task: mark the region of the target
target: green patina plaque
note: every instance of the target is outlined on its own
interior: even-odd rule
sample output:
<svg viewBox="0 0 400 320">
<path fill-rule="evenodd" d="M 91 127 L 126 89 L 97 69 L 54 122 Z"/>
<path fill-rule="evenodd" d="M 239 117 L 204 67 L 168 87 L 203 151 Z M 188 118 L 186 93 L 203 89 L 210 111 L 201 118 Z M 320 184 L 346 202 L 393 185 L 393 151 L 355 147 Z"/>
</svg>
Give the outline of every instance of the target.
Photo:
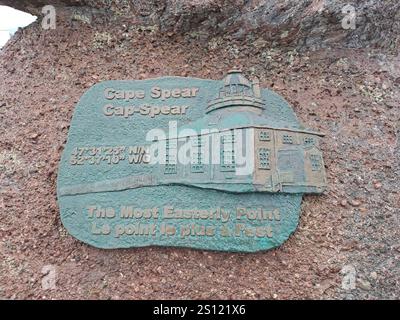
<svg viewBox="0 0 400 320">
<path fill-rule="evenodd" d="M 282 244 L 296 229 L 299 220 L 301 199 L 304 193 L 322 193 L 327 185 L 322 155 L 318 147 L 322 134 L 304 128 L 298 121 L 290 105 L 281 97 L 272 91 L 260 88 L 258 81 L 245 78 L 239 70 L 232 70 L 220 81 L 178 77 L 167 77 L 136 81 L 104 81 L 90 88 L 82 97 L 76 107 L 58 174 L 57 193 L 62 221 L 68 232 L 81 241 L 100 248 L 123 248 L 156 245 L 227 251 L 251 252 L 273 248 Z"/>
</svg>

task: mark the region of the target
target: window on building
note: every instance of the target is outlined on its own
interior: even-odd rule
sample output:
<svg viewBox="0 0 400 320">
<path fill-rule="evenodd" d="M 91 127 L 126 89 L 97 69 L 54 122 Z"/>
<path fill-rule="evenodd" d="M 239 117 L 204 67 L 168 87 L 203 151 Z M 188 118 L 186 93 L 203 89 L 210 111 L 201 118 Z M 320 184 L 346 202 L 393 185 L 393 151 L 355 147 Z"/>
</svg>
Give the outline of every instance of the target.
<svg viewBox="0 0 400 320">
<path fill-rule="evenodd" d="M 259 134 L 259 140 L 262 141 L 269 141 L 271 140 L 270 133 L 269 131 L 260 131 Z"/>
<path fill-rule="evenodd" d="M 191 138 L 192 148 L 191 161 L 192 159 L 191 166 L 191 172 L 194 173 L 203 173 L 204 171 L 204 156 L 202 138 L 199 134 L 197 137 L 193 137 Z"/>
<path fill-rule="evenodd" d="M 237 86 L 234 84 L 230 85 L 231 87 L 231 93 L 234 95 L 238 94 L 237 93 Z"/>
<path fill-rule="evenodd" d="M 321 159 L 320 155 L 310 155 L 310 159 L 311 163 L 312 171 L 319 171 L 321 168 Z"/>
<path fill-rule="evenodd" d="M 177 140 L 175 139 L 167 139 L 166 142 L 166 147 L 165 164 L 165 168 L 164 173 L 167 174 L 176 174 L 177 172 Z"/>
<path fill-rule="evenodd" d="M 230 132 L 225 134 L 221 136 L 221 167 L 221 171 L 229 172 L 230 171 L 235 171 L 235 164 L 234 143 L 235 143 L 234 132 L 233 130 L 230 130 Z"/>
<path fill-rule="evenodd" d="M 270 168 L 270 150 L 266 148 L 259 148 L 258 152 L 259 160 L 259 169 L 269 170 Z"/>
<path fill-rule="evenodd" d="M 314 145 L 315 143 L 314 137 L 304 137 L 304 145 L 309 146 Z"/>
<path fill-rule="evenodd" d="M 288 134 L 284 134 L 283 137 L 283 143 L 286 144 L 293 144 L 293 136 Z"/>
</svg>

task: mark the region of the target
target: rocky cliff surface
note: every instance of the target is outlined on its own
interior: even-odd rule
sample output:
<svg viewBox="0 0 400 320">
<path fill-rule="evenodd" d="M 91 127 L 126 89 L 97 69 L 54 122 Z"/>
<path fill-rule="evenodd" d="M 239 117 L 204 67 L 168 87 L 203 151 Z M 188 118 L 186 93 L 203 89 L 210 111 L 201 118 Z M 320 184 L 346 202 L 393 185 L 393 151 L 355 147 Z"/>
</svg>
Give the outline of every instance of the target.
<svg viewBox="0 0 400 320">
<path fill-rule="evenodd" d="M 264 40 L 282 45 L 290 45 L 299 48 L 348 47 L 359 48 L 364 47 L 397 49 L 400 32 L 400 4 L 397 0 L 379 1 L 372 0 L 364 1 L 354 1 L 350 3 L 354 8 L 355 28 L 350 28 L 343 32 L 342 21 L 354 12 L 350 9 L 345 8 L 350 2 L 346 0 L 285 0 L 281 1 L 249 0 L 185 0 L 181 1 L 173 0 L 137 0 L 133 1 L 123 0 L 58 0 L 51 3 L 59 10 L 59 15 L 73 11 L 81 11 L 83 15 L 89 15 L 93 17 L 104 15 L 112 18 L 112 24 L 118 21 L 131 24 L 155 28 L 161 32 L 188 33 L 194 33 L 201 39 L 208 39 L 218 35 L 229 35 L 236 39 L 246 39 L 250 41 L 260 34 Z M 41 9 L 48 1 L 23 0 L 25 1 L 0 0 L 0 4 L 8 5 L 36 15 L 41 15 Z M 105 23 L 102 19 L 99 23 Z"/>
</svg>

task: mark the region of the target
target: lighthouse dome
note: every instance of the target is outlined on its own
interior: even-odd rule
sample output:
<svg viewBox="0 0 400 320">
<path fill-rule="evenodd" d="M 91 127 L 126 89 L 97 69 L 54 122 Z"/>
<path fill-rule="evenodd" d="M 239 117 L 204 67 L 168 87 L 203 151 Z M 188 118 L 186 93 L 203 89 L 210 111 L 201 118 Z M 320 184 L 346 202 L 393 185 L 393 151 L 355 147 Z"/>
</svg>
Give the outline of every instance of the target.
<svg viewBox="0 0 400 320">
<path fill-rule="evenodd" d="M 251 90 L 249 93 L 252 93 L 252 86 L 253 84 L 246 78 L 245 78 L 240 70 L 230 70 L 227 74 L 223 80 L 224 84 L 224 88 L 222 89 L 229 89 L 235 86 L 241 87 L 244 90 L 248 88 Z"/>
<path fill-rule="evenodd" d="M 235 108 L 235 111 L 246 111 L 260 113 L 265 107 L 264 101 L 262 100 L 258 80 L 251 82 L 244 76 L 240 70 L 230 70 L 223 80 L 223 86 L 221 86 L 216 98 L 210 101 L 207 108 L 206 113 L 208 113 L 223 109 L 224 110 Z"/>
</svg>

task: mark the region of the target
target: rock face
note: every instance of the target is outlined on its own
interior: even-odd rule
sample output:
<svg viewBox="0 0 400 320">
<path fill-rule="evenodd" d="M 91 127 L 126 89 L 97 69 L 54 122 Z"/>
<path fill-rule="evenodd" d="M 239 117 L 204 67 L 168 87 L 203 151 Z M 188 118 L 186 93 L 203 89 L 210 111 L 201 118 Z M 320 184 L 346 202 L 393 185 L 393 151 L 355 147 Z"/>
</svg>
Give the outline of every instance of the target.
<svg viewBox="0 0 400 320">
<path fill-rule="evenodd" d="M 364 1 L 355 5 L 357 13 L 356 30 L 341 28 L 343 1 L 162 1 L 142 1 L 143 7 L 124 1 L 102 1 L 58 1 L 56 30 L 43 30 L 39 21 L 17 32 L 0 52 L 0 299 L 85 298 L 167 299 L 174 298 L 268 298 L 338 298 L 397 299 L 400 295 L 400 231 L 399 210 L 400 196 L 399 125 L 400 77 L 398 49 L 399 22 L 397 1 Z M 145 79 L 172 75 L 218 80 L 233 66 L 241 68 L 248 78 L 258 76 L 261 87 L 273 89 L 292 105 L 301 124 L 326 134 L 321 145 L 328 179 L 328 189 L 322 196 L 304 196 L 298 230 L 282 246 L 271 251 L 254 254 L 237 254 L 170 248 L 145 248 L 106 251 L 88 246 L 68 235 L 61 222 L 56 197 L 56 180 L 60 160 L 76 103 L 85 91 L 93 85 L 105 80 Z M 39 13 L 42 4 L 38 1 L 0 1 L 33 13 Z"/>
<path fill-rule="evenodd" d="M 150 1 L 144 0 L 133 1 L 123 0 L 108 1 L 84 0 L 59 0 L 52 3 L 60 10 L 59 15 L 66 9 L 83 10 L 93 16 L 104 14 L 113 17 L 113 24 L 117 20 L 127 20 L 136 25 L 142 25 L 156 27 L 160 32 L 189 33 L 196 33 L 200 39 L 207 39 L 216 35 L 228 34 L 237 39 L 253 39 L 257 35 L 262 35 L 264 40 L 282 45 L 294 46 L 300 49 L 314 49 L 328 47 L 344 47 L 361 48 L 366 47 L 394 49 L 398 47 L 398 42 L 400 31 L 399 19 L 400 15 L 400 4 L 397 0 L 381 1 L 368 0 L 357 3 L 354 7 L 355 28 L 343 29 L 342 24 L 349 19 L 352 9 L 346 9 L 347 0 L 295 0 L 273 1 L 257 0 L 248 1 L 242 0 L 208 0 L 204 1 L 192 0 L 179 1 L 175 0 Z M 8 5 L 35 14 L 41 14 L 41 8 L 48 3 L 44 1 L 24 1 L 0 0 L 0 4 Z"/>
</svg>

